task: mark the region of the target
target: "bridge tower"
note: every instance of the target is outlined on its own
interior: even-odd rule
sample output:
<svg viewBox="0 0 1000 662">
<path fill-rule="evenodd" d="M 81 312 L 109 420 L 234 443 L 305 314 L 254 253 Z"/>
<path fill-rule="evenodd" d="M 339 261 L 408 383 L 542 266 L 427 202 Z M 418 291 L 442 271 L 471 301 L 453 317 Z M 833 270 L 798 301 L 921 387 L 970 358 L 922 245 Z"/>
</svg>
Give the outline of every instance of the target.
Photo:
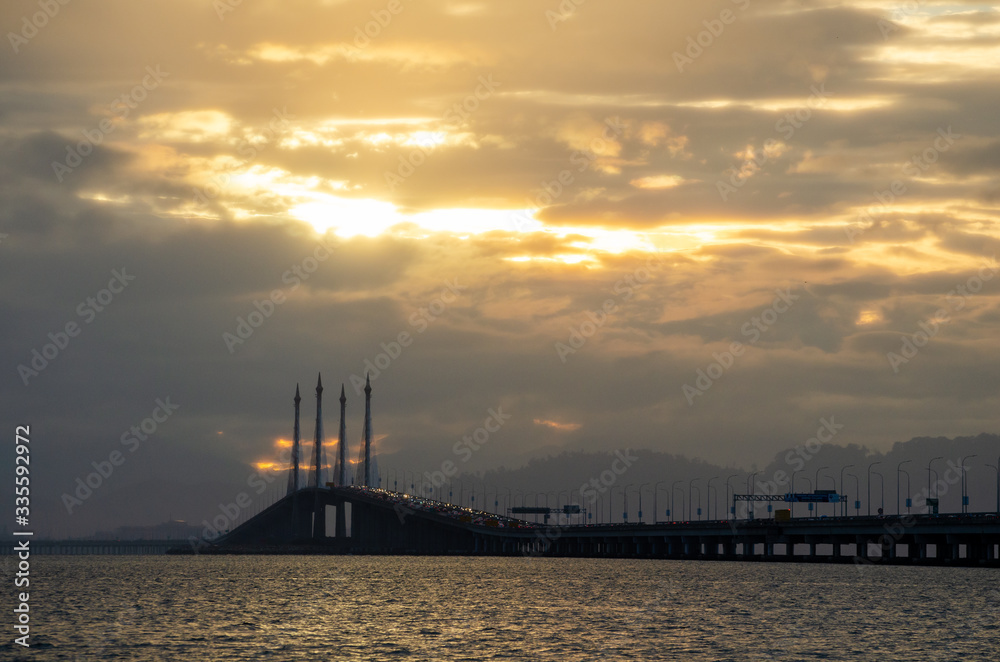
<svg viewBox="0 0 1000 662">
<path fill-rule="evenodd" d="M 340 487 L 347 486 L 346 423 L 346 397 L 343 383 L 340 398 L 340 418 L 338 448 L 338 474 L 335 478 L 336 484 Z M 346 514 L 345 502 L 341 501 L 336 507 L 335 536 L 338 540 L 346 539 Z"/>
<path fill-rule="evenodd" d="M 299 459 L 300 453 L 300 403 L 301 399 L 297 383 L 294 401 L 294 411 L 295 409 L 291 463 L 291 470 L 289 478 L 288 494 L 294 494 L 301 488 Z M 292 507 L 292 537 L 296 538 L 300 535 L 299 526 L 299 499 L 293 496 Z"/>
<path fill-rule="evenodd" d="M 364 463 L 365 467 L 364 482 L 365 486 L 372 487 L 371 460 L 371 444 L 372 430 L 371 407 L 371 395 L 370 376 L 366 374 L 365 399 L 366 399 L 365 412 L 364 437 L 365 450 Z"/>
<path fill-rule="evenodd" d="M 334 478 L 337 485 L 342 487 L 348 485 L 347 468 L 346 435 L 346 397 L 343 383 L 340 398 L 340 420 L 338 446 L 337 474 Z"/>
<path fill-rule="evenodd" d="M 317 488 L 326 487 L 323 478 L 323 466 L 324 462 L 323 445 L 324 438 L 322 420 L 322 398 L 323 388 L 320 374 L 318 378 L 316 390 L 317 407 L 316 412 L 316 420 L 314 440 L 314 471 L 312 485 Z M 319 539 L 325 538 L 325 509 L 319 499 L 318 489 L 315 494 L 313 513 L 314 517 L 313 528 L 313 539 Z"/>
<path fill-rule="evenodd" d="M 297 491 L 301 488 L 300 477 L 300 467 L 299 463 L 300 451 L 300 403 L 301 399 L 299 391 L 299 386 L 297 383 L 294 401 L 294 419 L 293 438 L 291 454 L 291 467 L 289 477 L 287 494 L 291 494 Z"/>
</svg>

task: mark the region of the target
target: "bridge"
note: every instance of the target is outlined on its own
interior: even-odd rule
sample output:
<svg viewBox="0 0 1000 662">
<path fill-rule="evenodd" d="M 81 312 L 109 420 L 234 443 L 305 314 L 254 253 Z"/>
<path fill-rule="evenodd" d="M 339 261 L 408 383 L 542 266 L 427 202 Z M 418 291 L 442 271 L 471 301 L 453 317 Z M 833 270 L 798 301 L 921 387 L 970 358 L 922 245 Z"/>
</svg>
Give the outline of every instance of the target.
<svg viewBox="0 0 1000 662">
<path fill-rule="evenodd" d="M 32 555 L 161 555 L 178 546 L 181 541 L 174 539 L 122 540 L 114 539 L 103 540 L 95 539 L 66 539 L 62 540 L 23 538 L 16 540 L 0 540 L 0 556 L 14 555 L 17 545 L 27 540 Z"/>
<path fill-rule="evenodd" d="M 300 463 L 300 394 L 297 386 L 287 494 L 250 519 L 213 539 L 191 537 L 187 546 L 174 548 L 172 553 L 257 554 L 284 553 L 457 555 L 533 555 L 544 556 L 829 562 L 1000 566 L 1000 520 L 996 513 L 861 517 L 791 518 L 788 510 L 779 511 L 774 519 L 754 519 L 750 508 L 749 519 L 646 523 L 544 525 L 510 516 L 550 509 L 521 507 L 499 514 L 381 488 L 373 444 L 370 382 L 366 380 L 363 442 L 353 476 L 347 459 L 345 425 L 346 396 L 342 386 L 337 454 L 329 476 L 323 453 L 322 380 L 316 386 L 316 420 L 308 485 L 303 485 Z M 732 514 L 737 500 L 842 503 L 843 497 L 832 490 L 817 490 L 810 494 L 762 495 L 734 495 Z M 333 535 L 328 535 L 327 520 L 333 515 Z M 565 512 L 579 512 L 579 506 L 569 506 Z"/>
<path fill-rule="evenodd" d="M 331 487 L 306 488 L 287 496 L 217 540 L 195 540 L 173 552 L 229 554 L 292 552 L 301 553 L 412 555 L 466 555 L 584 557 L 907 564 L 912 565 L 962 565 L 1000 567 L 1000 520 L 995 513 L 897 516 L 735 520 L 584 525 L 544 525 L 412 495 L 364 486 Z M 314 507 L 335 509 L 334 536 L 326 536 L 325 526 L 315 527 Z"/>
</svg>

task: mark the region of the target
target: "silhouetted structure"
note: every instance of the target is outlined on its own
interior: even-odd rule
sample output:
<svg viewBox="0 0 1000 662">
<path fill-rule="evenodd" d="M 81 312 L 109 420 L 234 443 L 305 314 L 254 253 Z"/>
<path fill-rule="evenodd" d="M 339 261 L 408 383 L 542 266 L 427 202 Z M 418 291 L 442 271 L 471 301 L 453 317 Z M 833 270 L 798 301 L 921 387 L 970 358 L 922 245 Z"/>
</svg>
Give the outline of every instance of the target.
<svg viewBox="0 0 1000 662">
<path fill-rule="evenodd" d="M 291 465 L 289 477 L 287 494 L 291 494 L 301 488 L 300 477 L 300 406 L 301 398 L 299 392 L 299 387 L 297 383 L 294 401 L 294 422 L 292 447 L 290 461 Z"/>
<path fill-rule="evenodd" d="M 364 436 L 365 455 L 364 458 L 364 485 L 372 487 L 371 456 L 372 423 L 371 414 L 371 392 L 370 377 L 366 374 L 365 399 L 365 413 Z"/>
</svg>

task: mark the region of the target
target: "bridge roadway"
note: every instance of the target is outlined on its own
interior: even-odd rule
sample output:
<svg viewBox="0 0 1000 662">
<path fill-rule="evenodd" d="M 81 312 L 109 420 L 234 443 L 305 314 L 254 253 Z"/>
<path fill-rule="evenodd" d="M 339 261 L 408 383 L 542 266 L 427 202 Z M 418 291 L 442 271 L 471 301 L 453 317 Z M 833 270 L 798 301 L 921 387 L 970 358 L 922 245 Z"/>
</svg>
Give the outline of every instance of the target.
<svg viewBox="0 0 1000 662">
<path fill-rule="evenodd" d="M 324 489 L 307 488 L 278 502 L 211 545 L 202 545 L 201 552 L 242 553 L 311 543 L 313 551 L 332 553 L 445 555 L 512 555 L 729 560 L 1000 566 L 1000 519 L 993 513 L 959 515 L 820 518 L 802 518 L 780 522 L 773 519 L 588 525 L 542 525 L 379 489 L 335 487 Z M 325 536 L 325 509 L 329 505 L 337 509 L 336 535 Z M 344 516 L 346 503 L 351 503 L 349 536 Z M 323 509 L 324 517 L 313 518 L 316 505 Z"/>
<path fill-rule="evenodd" d="M 15 547 L 27 539 L 30 553 L 36 555 L 161 555 L 178 546 L 179 541 L 175 539 L 121 540 L 51 540 L 26 537 L 17 539 L 0 541 L 0 556 L 15 555 Z"/>
</svg>

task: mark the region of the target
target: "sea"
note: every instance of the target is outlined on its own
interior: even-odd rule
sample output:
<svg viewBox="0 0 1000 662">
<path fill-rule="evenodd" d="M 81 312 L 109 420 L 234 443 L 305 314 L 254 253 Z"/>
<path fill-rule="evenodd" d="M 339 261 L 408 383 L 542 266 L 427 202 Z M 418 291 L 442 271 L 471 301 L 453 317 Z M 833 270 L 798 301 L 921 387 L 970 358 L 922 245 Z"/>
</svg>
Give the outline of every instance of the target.
<svg viewBox="0 0 1000 662">
<path fill-rule="evenodd" d="M 127 660 L 131 661 L 320 660 L 530 660 L 534 661 L 619 660 L 744 661 L 748 660 L 997 661 L 1000 657 L 1000 573 L 994 569 L 645 560 L 466 557 L 287 556 L 37 556 L 32 559 L 30 594 L 30 650 L 14 644 L 13 613 L 6 608 L 1 660 Z"/>
</svg>

